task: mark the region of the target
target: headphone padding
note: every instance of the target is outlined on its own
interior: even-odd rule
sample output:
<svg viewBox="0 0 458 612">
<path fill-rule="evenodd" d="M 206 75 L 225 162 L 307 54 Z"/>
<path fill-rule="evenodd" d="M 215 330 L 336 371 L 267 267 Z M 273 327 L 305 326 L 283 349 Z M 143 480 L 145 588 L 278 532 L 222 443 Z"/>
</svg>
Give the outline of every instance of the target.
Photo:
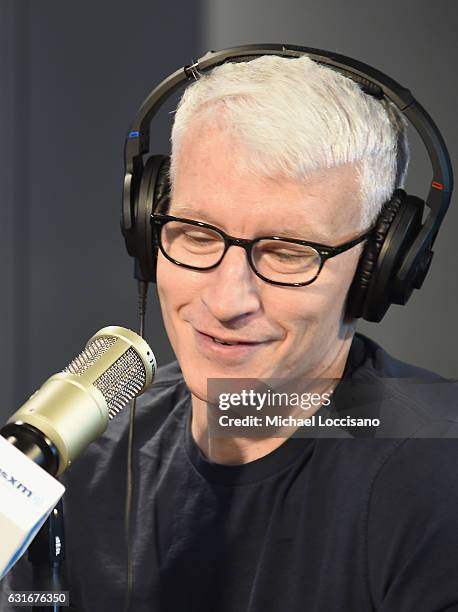
<svg viewBox="0 0 458 612">
<path fill-rule="evenodd" d="M 170 188 L 169 172 L 170 166 L 170 156 L 161 156 L 161 158 L 157 163 L 157 169 L 155 175 L 155 181 L 151 208 L 152 212 L 159 212 L 164 213 L 168 212 Z M 157 261 L 159 246 L 156 233 L 154 229 L 152 229 L 151 243 L 152 247 L 151 252 L 151 267 L 152 273 L 151 278 L 152 282 L 156 282 L 156 275 Z"/>
<path fill-rule="evenodd" d="M 160 212 L 156 210 L 159 203 L 161 203 L 161 212 L 165 213 L 168 209 L 168 198 L 171 189 L 169 177 L 170 163 L 170 156 L 163 156 L 163 159 L 157 172 L 152 207 L 153 212 Z"/>
<path fill-rule="evenodd" d="M 406 193 L 402 190 L 398 189 L 393 194 L 392 198 L 384 204 L 361 256 L 357 270 L 348 295 L 347 306 L 347 313 L 350 318 L 355 318 L 364 316 L 366 299 L 369 287 L 373 278 L 374 271 L 387 234 L 403 203 L 406 197 Z"/>
</svg>

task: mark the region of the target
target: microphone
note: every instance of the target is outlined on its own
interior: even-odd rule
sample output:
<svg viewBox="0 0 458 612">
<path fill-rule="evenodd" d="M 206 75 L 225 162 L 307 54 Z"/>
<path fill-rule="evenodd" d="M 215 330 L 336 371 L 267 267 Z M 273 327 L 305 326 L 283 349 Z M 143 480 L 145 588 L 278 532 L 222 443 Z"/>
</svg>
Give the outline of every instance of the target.
<svg viewBox="0 0 458 612">
<path fill-rule="evenodd" d="M 61 372 L 50 377 L 30 398 L 24 405 L 9 418 L 5 427 L 0 430 L 2 436 L 53 475 L 60 475 L 85 448 L 105 431 L 109 421 L 132 399 L 143 392 L 152 381 L 156 370 L 155 356 L 145 340 L 133 332 L 123 327 L 111 326 L 102 329 L 89 340 L 84 350 Z"/>
<path fill-rule="evenodd" d="M 143 392 L 151 383 L 156 372 L 156 362 L 153 352 L 144 339 L 129 329 L 110 325 L 98 331 L 88 342 L 84 350 L 61 372 L 52 376 L 8 419 L 7 423 L 0 431 L 0 487 L 2 502 L 0 510 L 0 532 L 3 540 L 0 549 L 0 580 L 23 553 L 66 489 L 53 477 L 62 474 L 90 443 L 104 432 L 110 419 L 114 418 L 130 400 Z"/>
</svg>

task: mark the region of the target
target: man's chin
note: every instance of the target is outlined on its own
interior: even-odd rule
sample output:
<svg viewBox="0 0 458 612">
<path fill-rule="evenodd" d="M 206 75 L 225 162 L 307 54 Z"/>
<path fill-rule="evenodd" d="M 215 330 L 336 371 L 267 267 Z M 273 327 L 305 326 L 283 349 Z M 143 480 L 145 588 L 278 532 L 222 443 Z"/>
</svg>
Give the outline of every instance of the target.
<svg viewBox="0 0 458 612">
<path fill-rule="evenodd" d="M 197 380 L 192 376 L 187 377 L 184 373 L 185 382 L 193 398 L 207 404 L 215 405 L 219 404 L 221 393 L 240 393 L 245 390 L 253 389 L 257 389 L 259 380 L 269 376 L 266 374 L 251 375 L 248 373 L 220 373 L 216 371 L 210 373 L 204 378 L 200 378 Z"/>
<path fill-rule="evenodd" d="M 208 379 L 228 379 L 251 378 L 264 378 L 268 376 L 267 372 L 258 366 L 254 367 L 245 366 L 239 367 L 230 367 L 223 365 L 214 365 L 205 368 L 196 362 L 194 366 L 190 366 L 190 368 L 184 368 L 183 373 L 184 377 L 192 383 L 201 388 L 207 384 Z"/>
</svg>

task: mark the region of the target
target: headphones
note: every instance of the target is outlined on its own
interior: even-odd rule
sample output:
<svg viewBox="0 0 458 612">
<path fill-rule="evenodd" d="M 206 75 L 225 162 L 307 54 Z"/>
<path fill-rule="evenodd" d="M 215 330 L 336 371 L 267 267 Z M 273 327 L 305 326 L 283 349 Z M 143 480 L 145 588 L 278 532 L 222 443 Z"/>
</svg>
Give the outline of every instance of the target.
<svg viewBox="0 0 458 612">
<path fill-rule="evenodd" d="M 179 69 L 161 82 L 149 95 L 140 108 L 126 137 L 124 152 L 125 172 L 121 224 L 121 228 L 129 255 L 135 258 L 135 277 L 142 282 L 155 282 L 158 246 L 150 218 L 158 203 L 170 193 L 168 174 L 170 162 L 169 155 L 150 155 L 145 161 L 142 157 L 150 152 L 149 133 L 152 120 L 166 99 L 183 84 L 225 62 L 249 61 L 263 55 L 276 55 L 289 58 L 306 56 L 318 63 L 330 67 L 359 84 L 364 93 L 379 99 L 387 98 L 404 114 L 420 136 L 426 148 L 433 170 L 432 182 L 426 200 L 407 194 L 403 189 L 396 189 L 389 201 L 385 202 L 363 251 L 347 297 L 346 316 L 353 318 L 361 317 L 368 321 L 379 322 L 392 303 L 405 305 L 414 289 L 420 289 L 427 273 L 433 256 L 432 247 L 449 204 L 453 188 L 453 176 L 450 158 L 443 137 L 431 118 L 409 91 L 381 72 L 356 60 L 328 51 L 291 45 L 260 44 L 236 47 L 216 52 L 209 52 L 192 64 Z M 430 211 L 422 224 L 425 205 Z"/>
</svg>

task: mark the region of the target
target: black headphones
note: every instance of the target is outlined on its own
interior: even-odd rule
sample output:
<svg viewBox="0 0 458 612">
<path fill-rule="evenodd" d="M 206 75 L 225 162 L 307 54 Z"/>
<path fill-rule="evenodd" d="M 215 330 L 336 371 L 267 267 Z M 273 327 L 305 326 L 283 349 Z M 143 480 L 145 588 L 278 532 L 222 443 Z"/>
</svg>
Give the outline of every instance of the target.
<svg viewBox="0 0 458 612">
<path fill-rule="evenodd" d="M 125 170 L 121 227 L 129 255 L 135 258 L 135 277 L 143 282 L 155 282 L 158 247 L 150 220 L 151 215 L 158 202 L 168 195 L 170 188 L 168 176 L 169 156 L 152 154 L 144 161 L 142 156 L 149 153 L 149 131 L 152 120 L 166 99 L 184 83 L 197 78 L 197 73 L 204 73 L 219 65 L 229 61 L 249 61 L 263 55 L 275 55 L 294 58 L 306 55 L 318 63 L 331 67 L 359 84 L 364 93 L 380 99 L 387 98 L 404 114 L 419 134 L 427 150 L 433 170 L 431 186 L 426 200 L 408 194 L 400 189 L 395 190 L 390 200 L 384 204 L 363 252 L 348 295 L 346 311 L 348 317 L 362 317 L 369 321 L 380 322 L 391 303 L 405 304 L 414 289 L 420 289 L 427 273 L 433 256 L 432 247 L 449 204 L 453 187 L 453 177 L 450 159 L 444 140 L 430 116 L 405 88 L 374 68 L 347 57 L 327 51 L 290 45 L 261 44 L 236 47 L 216 52 L 209 52 L 191 65 L 182 67 L 162 81 L 149 95 L 140 108 L 127 135 L 124 154 Z M 431 210 L 422 224 L 425 204 Z"/>
</svg>

